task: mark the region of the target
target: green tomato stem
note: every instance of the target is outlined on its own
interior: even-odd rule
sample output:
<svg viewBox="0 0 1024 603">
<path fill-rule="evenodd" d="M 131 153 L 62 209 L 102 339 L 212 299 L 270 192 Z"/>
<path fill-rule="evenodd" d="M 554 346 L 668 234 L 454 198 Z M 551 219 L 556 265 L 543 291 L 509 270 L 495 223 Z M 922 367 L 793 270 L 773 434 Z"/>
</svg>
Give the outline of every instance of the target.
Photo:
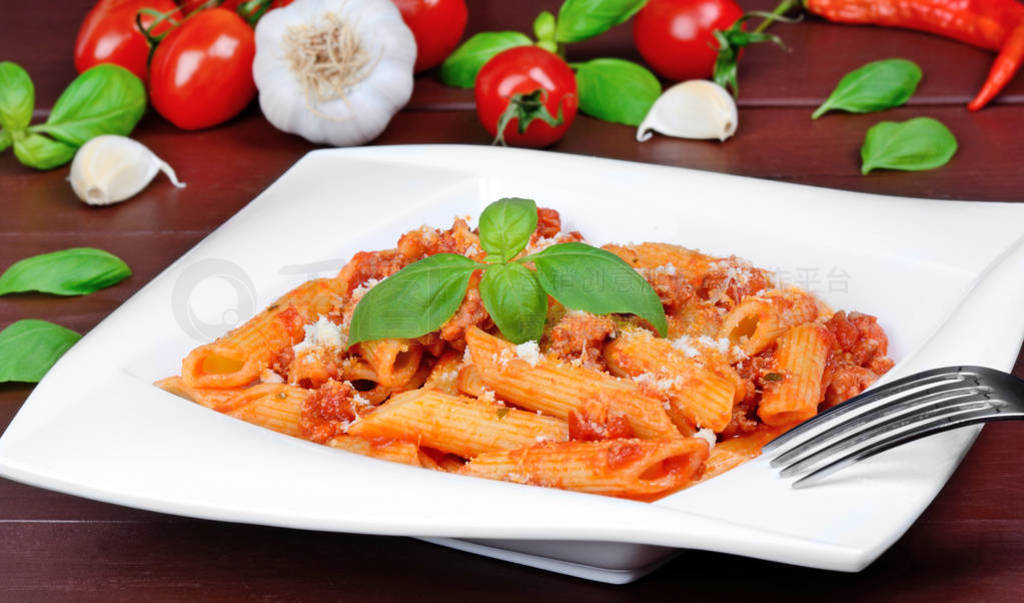
<svg viewBox="0 0 1024 603">
<path fill-rule="evenodd" d="M 764 31 L 778 19 L 776 18 L 783 15 L 801 4 L 801 0 L 783 0 L 771 13 L 772 16 L 764 19 L 752 33 L 760 33 Z"/>
</svg>

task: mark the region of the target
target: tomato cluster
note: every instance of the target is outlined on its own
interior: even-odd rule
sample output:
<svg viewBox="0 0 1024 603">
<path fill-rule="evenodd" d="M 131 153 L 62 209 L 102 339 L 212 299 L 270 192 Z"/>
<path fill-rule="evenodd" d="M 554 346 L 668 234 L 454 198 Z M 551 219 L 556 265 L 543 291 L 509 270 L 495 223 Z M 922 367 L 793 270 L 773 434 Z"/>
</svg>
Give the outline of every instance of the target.
<svg viewBox="0 0 1024 603">
<path fill-rule="evenodd" d="M 75 66 L 80 72 L 100 63 L 111 62 L 125 67 L 147 82 L 153 107 L 170 122 L 183 129 L 192 130 L 210 127 L 224 122 L 241 112 L 255 98 L 256 90 L 252 75 L 252 63 L 255 53 L 254 22 L 267 11 L 290 5 L 295 0 L 223 0 L 217 5 L 206 0 L 99 0 L 87 16 L 79 30 L 75 51 Z M 467 19 L 466 0 L 393 0 L 416 39 L 419 54 L 414 68 L 418 72 L 437 66 L 453 49 L 462 35 Z"/>
</svg>

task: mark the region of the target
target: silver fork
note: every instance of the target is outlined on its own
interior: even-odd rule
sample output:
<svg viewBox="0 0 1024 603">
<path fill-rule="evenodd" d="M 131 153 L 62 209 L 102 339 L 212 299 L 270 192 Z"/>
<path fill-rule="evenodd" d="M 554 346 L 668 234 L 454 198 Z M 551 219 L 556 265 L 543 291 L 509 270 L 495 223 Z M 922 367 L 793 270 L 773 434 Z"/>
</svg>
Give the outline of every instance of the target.
<svg viewBox="0 0 1024 603">
<path fill-rule="evenodd" d="M 762 453 L 769 458 L 771 467 L 780 468 L 780 477 L 800 477 L 790 487 L 801 488 L 816 484 L 830 475 L 857 462 L 906 443 L 941 432 L 973 424 L 992 421 L 1024 419 L 1024 381 L 1004 372 L 977 366 L 955 366 L 919 372 L 859 395 L 822 413 L 794 428 L 764 446 Z"/>
</svg>

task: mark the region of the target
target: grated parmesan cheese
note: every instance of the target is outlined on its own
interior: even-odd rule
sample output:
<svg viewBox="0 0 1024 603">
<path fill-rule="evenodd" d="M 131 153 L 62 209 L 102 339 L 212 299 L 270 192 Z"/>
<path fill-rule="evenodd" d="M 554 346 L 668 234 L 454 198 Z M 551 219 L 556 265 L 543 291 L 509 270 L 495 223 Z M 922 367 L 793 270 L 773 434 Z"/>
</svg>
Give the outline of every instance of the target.
<svg viewBox="0 0 1024 603">
<path fill-rule="evenodd" d="M 650 271 L 652 276 L 664 275 L 675 276 L 677 273 L 676 267 L 672 264 L 665 264 L 654 268 Z"/>
<path fill-rule="evenodd" d="M 682 352 L 688 357 L 692 358 L 699 355 L 699 351 L 692 344 L 692 339 L 687 335 L 683 335 L 678 338 L 671 341 L 671 345 Z"/>
<path fill-rule="evenodd" d="M 541 358 L 539 346 L 537 341 L 528 341 L 515 346 L 515 354 L 521 359 L 525 361 L 531 366 L 537 366 Z"/>
<path fill-rule="evenodd" d="M 303 341 L 295 345 L 293 349 L 295 354 L 316 348 L 339 349 L 344 347 L 346 338 L 340 326 L 332 322 L 322 315 L 315 322 L 304 326 L 305 336 Z"/>
<path fill-rule="evenodd" d="M 713 449 L 716 443 L 716 438 L 715 434 L 711 429 L 705 428 L 701 428 L 692 436 L 695 438 L 702 439 L 708 442 L 709 450 Z"/>
</svg>

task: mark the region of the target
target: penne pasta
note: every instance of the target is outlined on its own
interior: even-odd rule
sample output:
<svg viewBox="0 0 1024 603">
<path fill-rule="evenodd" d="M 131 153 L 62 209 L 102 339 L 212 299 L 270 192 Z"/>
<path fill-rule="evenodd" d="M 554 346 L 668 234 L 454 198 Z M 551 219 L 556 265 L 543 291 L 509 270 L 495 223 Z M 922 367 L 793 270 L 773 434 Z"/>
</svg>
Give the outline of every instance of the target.
<svg viewBox="0 0 1024 603">
<path fill-rule="evenodd" d="M 206 388 L 197 388 L 188 386 L 181 377 L 176 376 L 157 381 L 154 385 L 170 393 L 189 400 L 211 409 L 218 410 L 223 408 L 236 396 L 241 392 L 241 388 L 226 389 Z"/>
<path fill-rule="evenodd" d="M 664 438 L 681 437 L 680 433 L 670 420 L 660 400 L 643 394 L 636 382 L 620 379 L 593 369 L 578 367 L 541 357 L 531 358 L 529 362 L 517 356 L 513 345 L 478 329 L 473 329 L 466 333 L 466 340 L 471 353 L 472 361 L 485 385 L 504 399 L 526 409 L 536 410 L 565 420 L 571 411 L 590 399 L 606 400 L 613 409 L 626 416 L 635 434 L 643 438 Z"/>
<path fill-rule="evenodd" d="M 750 433 L 726 439 L 715 444 L 701 470 L 697 481 L 705 481 L 732 469 L 743 463 L 760 455 L 763 446 L 786 431 L 785 429 L 764 426 Z"/>
<path fill-rule="evenodd" d="M 689 433 L 694 427 L 711 429 L 716 432 L 723 430 L 731 419 L 736 390 L 735 382 L 719 375 L 703 366 L 694 358 L 675 348 L 669 340 L 655 337 L 645 330 L 629 330 L 622 333 L 605 348 L 605 359 L 609 369 L 615 375 L 632 378 L 646 391 L 667 401 L 669 416 L 680 430 Z"/>
<path fill-rule="evenodd" d="M 637 499 L 647 499 L 679 489 L 690 483 L 708 454 L 708 444 L 703 440 L 692 437 L 663 440 L 617 439 L 592 442 L 547 443 L 508 451 L 484 453 L 473 458 L 459 472 L 464 475 Z"/>
<path fill-rule="evenodd" d="M 471 457 L 489 450 L 517 448 L 545 440 L 562 441 L 568 439 L 568 427 L 565 421 L 532 413 L 469 397 L 454 396 L 431 390 L 415 390 L 393 396 L 390 400 L 352 424 L 347 433 L 370 438 L 400 439 L 464 457 Z"/>
<path fill-rule="evenodd" d="M 704 277 L 715 260 L 714 257 L 677 245 L 647 242 L 639 244 L 627 245 L 616 245 L 612 244 L 604 245 L 603 249 L 615 254 L 635 268 L 655 269 L 664 266 L 673 266 L 694 287 L 700 287 Z"/>
<path fill-rule="evenodd" d="M 384 386 L 394 388 L 408 383 L 419 369 L 422 356 L 422 346 L 414 340 L 406 339 L 381 339 L 383 340 L 361 342 L 358 347 L 360 356 L 366 361 L 377 376 L 377 381 Z"/>
<path fill-rule="evenodd" d="M 311 392 L 300 387 L 286 384 L 259 384 L 243 390 L 227 403 L 226 407 L 222 412 L 251 423 L 259 425 L 278 432 L 297 437 L 303 435 L 299 425 L 301 417 L 303 404 Z"/>
<path fill-rule="evenodd" d="M 758 416 L 768 425 L 777 426 L 790 425 L 807 419 L 817 414 L 817 407 L 824 397 L 822 382 L 825 367 L 832 344 L 832 337 L 823 325 L 812 323 L 794 327 L 780 337 L 774 355 L 775 369 L 778 380 L 766 381 L 764 390 L 758 409 Z"/>
<path fill-rule="evenodd" d="M 420 460 L 419 448 L 416 444 L 406 441 L 378 439 L 369 439 L 351 435 L 339 435 L 327 441 L 326 445 L 335 448 L 374 458 L 416 466 L 423 466 Z"/>
<path fill-rule="evenodd" d="M 747 298 L 732 310 L 726 317 L 719 331 L 719 337 L 725 338 L 742 349 L 748 355 L 754 355 L 766 349 L 781 335 L 791 327 L 817 319 L 822 308 L 812 296 L 794 287 L 781 291 L 772 291 L 760 296 Z"/>
<path fill-rule="evenodd" d="M 454 352 L 447 352 L 440 357 L 431 370 L 423 386 L 425 388 L 453 395 L 459 394 L 458 384 L 460 368 L 462 365 L 462 355 Z"/>
</svg>

